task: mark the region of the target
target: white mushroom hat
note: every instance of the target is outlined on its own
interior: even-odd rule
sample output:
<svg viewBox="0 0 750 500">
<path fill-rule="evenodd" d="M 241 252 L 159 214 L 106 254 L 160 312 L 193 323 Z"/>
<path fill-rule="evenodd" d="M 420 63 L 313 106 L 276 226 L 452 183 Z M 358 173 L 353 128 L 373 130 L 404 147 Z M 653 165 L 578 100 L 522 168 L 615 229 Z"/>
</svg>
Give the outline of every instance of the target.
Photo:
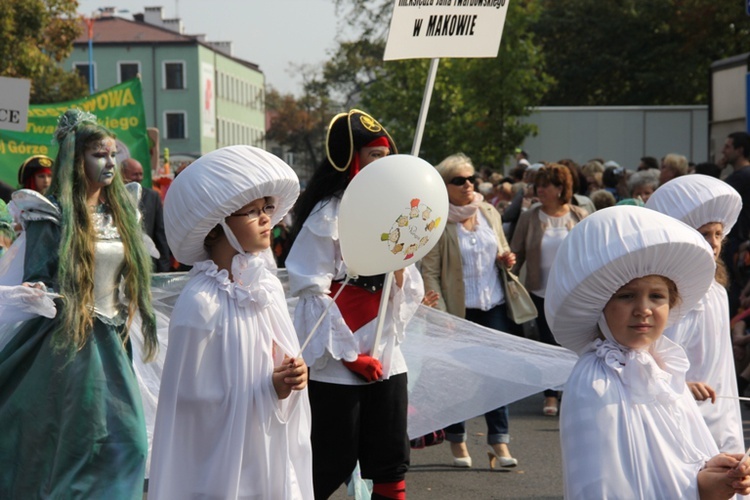
<svg viewBox="0 0 750 500">
<path fill-rule="evenodd" d="M 545 297 L 545 310 L 549 325 L 557 341 L 563 346 L 581 354 L 598 335 L 597 323 L 607 302 L 618 289 L 634 279 L 651 275 L 665 276 L 676 284 L 681 299 L 679 304 L 670 310 L 669 325 L 692 309 L 708 290 L 714 277 L 715 264 L 712 250 L 700 233 L 672 217 L 641 207 L 624 205 L 606 208 L 587 217 L 573 228 L 559 248 L 549 276 Z"/>
<path fill-rule="evenodd" d="M 692 174 L 675 178 L 659 187 L 649 198 L 645 206 L 649 208 L 678 219 L 696 229 L 706 224 L 716 222 L 722 223 L 724 237 L 728 234 L 738 219 L 742 206 L 742 199 L 738 192 L 727 183 L 713 177 L 699 174 Z"/>
<path fill-rule="evenodd" d="M 299 180 L 292 168 L 273 154 L 255 147 L 239 145 L 219 149 L 205 155 L 192 163 L 177 176 L 170 186 L 165 199 L 164 210 L 165 232 L 170 249 L 179 262 L 190 265 L 209 257 L 204 245 L 204 239 L 210 231 L 230 214 L 258 198 L 272 197 L 277 209 L 271 217 L 271 225 L 277 224 L 293 206 L 299 194 Z"/>
</svg>

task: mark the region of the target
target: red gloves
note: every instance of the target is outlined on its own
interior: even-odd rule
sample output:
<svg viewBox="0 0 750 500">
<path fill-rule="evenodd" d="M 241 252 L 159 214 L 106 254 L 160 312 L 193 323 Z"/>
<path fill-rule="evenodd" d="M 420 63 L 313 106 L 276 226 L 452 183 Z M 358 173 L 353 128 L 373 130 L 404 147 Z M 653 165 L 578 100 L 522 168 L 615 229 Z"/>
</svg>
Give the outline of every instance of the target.
<svg viewBox="0 0 750 500">
<path fill-rule="evenodd" d="M 363 354 L 359 354 L 357 360 L 350 362 L 342 360 L 343 364 L 351 371 L 368 382 L 373 382 L 379 380 L 383 374 L 382 365 L 378 360 L 368 355 Z"/>
</svg>

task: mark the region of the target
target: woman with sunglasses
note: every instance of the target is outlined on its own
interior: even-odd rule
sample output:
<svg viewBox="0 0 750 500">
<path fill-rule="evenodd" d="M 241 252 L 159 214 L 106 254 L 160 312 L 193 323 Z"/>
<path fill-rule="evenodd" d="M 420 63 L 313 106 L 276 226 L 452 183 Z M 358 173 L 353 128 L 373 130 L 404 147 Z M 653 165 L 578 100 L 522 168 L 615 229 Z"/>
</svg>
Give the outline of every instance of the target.
<svg viewBox="0 0 750 500">
<path fill-rule="evenodd" d="M 511 249 L 517 255 L 514 270 L 517 274 L 525 262 L 526 266 L 525 285 L 535 303 L 539 315 L 536 320 L 540 340 L 546 344 L 557 345 L 546 320 L 544 309 L 544 300 L 547 281 L 558 248 L 573 227 L 589 214 L 586 210 L 571 204 L 573 192 L 573 180 L 569 169 L 563 165 L 552 163 L 538 170 L 534 179 L 534 186 L 539 203 L 533 206 L 521 215 L 511 242 Z M 545 399 L 542 413 L 547 416 L 558 416 L 558 392 L 548 388 L 544 393 Z"/>
<path fill-rule="evenodd" d="M 423 258 L 421 270 L 426 290 L 440 291 L 437 308 L 480 325 L 513 334 L 520 334 L 520 328 L 508 318 L 502 285 L 496 266 L 512 267 L 515 262 L 515 255 L 511 252 L 503 231 L 501 216 L 474 188 L 475 172 L 471 159 L 460 153 L 445 158 L 436 168 L 446 183 L 449 200 L 448 224 L 437 245 Z M 491 469 L 498 463 L 503 467 L 515 467 L 518 461 L 510 455 L 508 444 L 510 439 L 507 407 L 500 407 L 486 413 L 488 453 Z M 446 438 L 450 443 L 454 467 L 471 467 L 472 463 L 466 444 L 465 422 L 458 422 L 445 428 Z"/>
</svg>

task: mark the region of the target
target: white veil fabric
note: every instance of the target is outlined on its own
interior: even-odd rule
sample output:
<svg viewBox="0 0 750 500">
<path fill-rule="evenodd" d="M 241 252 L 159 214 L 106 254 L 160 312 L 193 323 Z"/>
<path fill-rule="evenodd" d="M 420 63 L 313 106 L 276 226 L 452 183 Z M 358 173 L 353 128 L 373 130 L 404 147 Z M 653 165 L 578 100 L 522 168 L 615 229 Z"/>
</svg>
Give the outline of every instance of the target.
<svg viewBox="0 0 750 500">
<path fill-rule="evenodd" d="M 411 439 L 524 398 L 548 388 L 563 386 L 577 359 L 574 353 L 564 348 L 547 345 L 494 330 L 421 305 L 407 327 L 405 339 L 401 346 L 409 368 L 409 399 L 408 434 Z M 164 349 L 166 326 L 161 323 L 169 317 L 176 299 L 187 280 L 187 275 L 183 273 L 155 275 L 153 290 L 155 308 L 158 312 L 160 343 Z M 136 372 L 142 387 L 147 424 L 152 430 L 155 406 L 148 403 L 158 401 L 159 361 L 145 365 L 136 361 Z M 298 299 L 289 296 L 287 271 L 281 268 L 277 273 L 285 290 L 288 307 L 292 315 Z M 131 333 L 134 349 L 138 344 L 136 338 L 141 334 L 135 329 Z M 134 359 L 140 356 L 134 352 Z"/>
</svg>

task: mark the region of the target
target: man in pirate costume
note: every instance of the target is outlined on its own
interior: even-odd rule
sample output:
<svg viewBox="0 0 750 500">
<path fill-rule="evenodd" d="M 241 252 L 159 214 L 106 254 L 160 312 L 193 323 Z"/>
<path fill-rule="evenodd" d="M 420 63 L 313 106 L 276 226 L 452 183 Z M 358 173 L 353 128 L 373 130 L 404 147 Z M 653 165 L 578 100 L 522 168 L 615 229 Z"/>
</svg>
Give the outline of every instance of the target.
<svg viewBox="0 0 750 500">
<path fill-rule="evenodd" d="M 373 499 L 405 499 L 405 477 L 409 463 L 409 444 L 407 434 L 407 367 L 399 346 L 403 338 L 405 326 L 416 310 L 424 294 L 423 282 L 413 265 L 394 273 L 394 285 L 390 293 L 380 344 L 374 347 L 378 310 L 385 276 L 368 277 L 350 281 L 329 310 L 303 355 L 310 369 L 309 393 L 312 412 L 313 480 L 316 499 L 328 498 L 349 476 L 359 460 L 363 477 L 373 480 Z M 334 116 L 329 126 L 326 144 L 327 158 L 320 164 L 296 205 L 294 242 L 286 261 L 292 295 L 300 297 L 294 320 L 300 342 L 304 341 L 345 278 L 347 269 L 342 259 L 338 235 L 338 218 L 341 196 L 351 180 L 362 169 L 379 158 L 398 152 L 388 132 L 374 118 L 357 109 Z M 376 163 L 367 168 L 379 168 Z"/>
<path fill-rule="evenodd" d="M 45 195 L 51 183 L 52 177 L 52 172 L 53 160 L 45 155 L 36 155 L 30 157 L 23 162 L 19 169 L 18 178 L 20 188 L 30 189 Z"/>
</svg>

